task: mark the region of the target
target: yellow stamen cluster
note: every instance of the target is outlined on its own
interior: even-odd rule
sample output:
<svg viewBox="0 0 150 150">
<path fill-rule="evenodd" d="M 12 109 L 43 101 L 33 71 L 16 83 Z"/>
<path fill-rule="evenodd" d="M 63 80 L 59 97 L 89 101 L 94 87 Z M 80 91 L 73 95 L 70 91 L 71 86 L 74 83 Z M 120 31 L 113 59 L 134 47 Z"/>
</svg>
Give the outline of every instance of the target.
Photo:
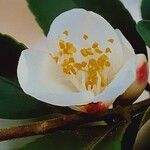
<svg viewBox="0 0 150 150">
<path fill-rule="evenodd" d="M 92 48 L 94 49 L 96 53 L 101 54 L 102 52 L 99 47 L 99 44 L 96 42 L 92 44 Z"/>
<path fill-rule="evenodd" d="M 67 74 L 72 74 L 70 73 L 76 74 L 76 72 L 73 66 L 74 62 L 74 59 L 72 58 L 68 58 L 70 59 L 65 59 L 62 64 L 63 70 L 64 73 Z"/>
<path fill-rule="evenodd" d="M 103 69 L 105 66 L 108 67 L 110 66 L 110 64 L 108 56 L 106 54 L 102 54 L 98 59 L 97 61 L 98 65 L 99 66 Z M 109 65 L 108 66 L 108 64 L 109 64 Z"/>
<path fill-rule="evenodd" d="M 99 47 L 99 45 L 96 41 L 95 43 L 93 43 L 91 48 L 84 48 L 80 50 L 81 54 L 85 57 L 89 56 L 90 55 L 94 55 L 95 52 L 99 54 L 103 53 L 102 52 Z"/>
<path fill-rule="evenodd" d="M 95 42 L 91 45 L 91 47 L 79 49 L 81 50 L 79 51 L 83 58 L 85 57 L 82 62 L 77 62 L 74 57 L 77 51 L 76 52 L 76 48 L 73 43 L 72 43 L 68 41 L 60 40 L 58 44 L 59 48 L 59 51 L 57 55 L 52 57 L 55 61 L 56 63 L 62 67 L 64 73 L 68 75 L 75 75 L 80 72 L 83 72 L 85 77 L 84 82 L 85 87 L 87 90 L 91 90 L 95 87 L 97 86 L 104 87 L 107 85 L 107 77 L 104 76 L 103 73 L 104 72 L 106 68 L 110 67 L 111 65 L 109 58 L 108 53 L 111 53 L 111 50 L 108 46 L 103 52 L 100 48 L 99 43 Z M 83 37 L 86 41 L 88 38 L 88 37 L 85 33 L 83 36 Z M 63 34 L 65 34 L 67 37 L 68 35 L 68 31 L 64 31 Z M 113 39 L 109 39 L 110 42 L 113 42 Z M 100 83 L 98 82 L 99 80 L 100 82 Z"/>
<path fill-rule="evenodd" d="M 87 89 L 90 87 L 92 89 L 94 85 L 97 85 L 98 78 L 98 74 L 102 74 L 101 73 L 104 69 L 106 67 L 110 67 L 110 64 L 108 56 L 104 54 L 101 55 L 97 58 L 99 59 L 93 59 L 95 58 L 90 59 L 88 63 L 88 70 L 87 70 L 88 72 L 87 79 L 85 84 Z M 103 86 L 105 81 L 101 79 L 101 86 Z"/>
<path fill-rule="evenodd" d="M 76 52 L 76 49 L 72 43 L 63 41 L 64 40 L 60 40 L 59 42 L 59 46 L 61 50 L 60 53 L 60 55 L 65 54 L 72 54 Z"/>
<path fill-rule="evenodd" d="M 82 48 L 84 49 L 80 49 L 82 50 L 80 51 L 83 56 L 85 57 L 91 55 L 93 55 L 92 50 L 91 48 Z"/>
<path fill-rule="evenodd" d="M 74 58 L 72 57 L 71 57 L 67 59 L 64 59 L 61 65 L 63 67 L 63 71 L 64 73 L 69 75 L 74 74 L 74 76 L 77 72 L 77 71 L 81 70 L 87 65 L 86 62 L 82 61 L 84 62 L 79 63 L 75 62 Z"/>
</svg>

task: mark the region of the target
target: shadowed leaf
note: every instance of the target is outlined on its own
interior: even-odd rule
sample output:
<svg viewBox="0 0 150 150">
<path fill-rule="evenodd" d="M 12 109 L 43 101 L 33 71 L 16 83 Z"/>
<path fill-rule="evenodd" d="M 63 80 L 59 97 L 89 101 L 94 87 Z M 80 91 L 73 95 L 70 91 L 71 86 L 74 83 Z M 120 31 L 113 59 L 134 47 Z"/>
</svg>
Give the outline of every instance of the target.
<svg viewBox="0 0 150 150">
<path fill-rule="evenodd" d="M 143 21 L 138 22 L 137 27 L 136 26 L 137 30 L 147 45 L 148 46 L 150 47 L 150 21 L 146 20 L 141 20 Z"/>
<path fill-rule="evenodd" d="M 0 75 L 6 77 L 10 79 L 16 80 L 17 76 L 17 66 L 20 55 L 22 50 L 26 49 L 26 46 L 21 43 L 17 42 L 16 40 L 9 36 L 8 35 L 0 34 Z"/>
<path fill-rule="evenodd" d="M 0 118 L 26 118 L 37 117 L 55 112 L 55 107 L 52 106 L 45 103 L 43 103 L 25 94 L 17 84 L 16 86 L 16 83 L 10 81 L 2 77 L 0 77 Z"/>
<path fill-rule="evenodd" d="M 142 16 L 143 19 L 150 20 L 150 0 L 142 0 L 141 8 Z"/>
<path fill-rule="evenodd" d="M 95 127 L 92 127 L 79 129 L 71 130 L 58 131 L 45 136 L 40 139 L 36 140 L 36 141 L 26 145 L 24 148 L 20 149 L 21 150 L 33 150 L 42 149 L 43 146 L 45 150 L 53 149 L 58 150 L 71 150 L 69 149 L 80 150 L 95 149 L 108 150 L 110 147 L 112 150 L 121 150 L 119 149 L 115 149 L 116 147 L 120 147 L 121 135 L 120 137 L 123 128 L 121 128 L 125 126 L 120 127 L 115 134 L 108 135 L 107 139 L 104 135 L 109 131 L 112 127 L 113 126 L 99 126 Z M 103 139 L 103 136 L 104 136 L 104 141 L 98 141 L 98 144 L 94 145 L 97 140 L 98 139 L 102 137 Z M 120 141 L 118 140 L 119 138 L 120 140 Z M 104 145 L 106 144 L 107 142 L 107 145 Z"/>
</svg>

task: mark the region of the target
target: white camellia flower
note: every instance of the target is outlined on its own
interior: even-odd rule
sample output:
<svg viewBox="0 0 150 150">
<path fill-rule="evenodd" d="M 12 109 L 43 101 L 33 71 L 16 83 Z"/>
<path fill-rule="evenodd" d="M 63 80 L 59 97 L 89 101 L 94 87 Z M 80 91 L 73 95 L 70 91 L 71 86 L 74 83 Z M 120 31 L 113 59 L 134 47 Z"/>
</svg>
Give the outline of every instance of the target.
<svg viewBox="0 0 150 150">
<path fill-rule="evenodd" d="M 82 9 L 72 9 L 61 14 L 53 21 L 46 39 L 35 46 L 22 52 L 19 60 L 17 73 L 19 82 L 24 92 L 42 101 L 53 105 L 64 106 L 68 106 L 74 109 L 90 113 L 98 113 L 102 112 L 111 106 L 116 99 L 125 103 L 132 103 L 143 91 L 147 83 L 148 73 L 147 60 L 144 54 L 135 54 L 133 48 L 119 30 L 114 30 L 112 26 L 101 16 L 93 12 Z"/>
</svg>

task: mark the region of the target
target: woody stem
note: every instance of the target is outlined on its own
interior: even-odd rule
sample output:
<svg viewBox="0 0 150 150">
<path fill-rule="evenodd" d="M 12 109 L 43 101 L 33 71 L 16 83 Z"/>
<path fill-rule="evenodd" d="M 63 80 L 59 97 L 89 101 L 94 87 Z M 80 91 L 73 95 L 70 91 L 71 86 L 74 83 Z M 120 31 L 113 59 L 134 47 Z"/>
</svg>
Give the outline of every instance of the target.
<svg viewBox="0 0 150 150">
<path fill-rule="evenodd" d="M 36 135 L 39 135 L 48 133 L 53 132 L 57 130 L 63 129 L 67 129 L 75 126 L 94 121 L 102 120 L 106 117 L 113 117 L 119 115 L 118 109 L 111 109 L 113 110 L 109 110 L 105 113 L 98 115 L 94 116 L 92 115 L 88 115 L 81 113 L 77 113 L 69 115 L 63 115 L 63 116 L 52 119 L 49 119 L 41 121 L 34 122 L 26 125 L 16 126 L 17 127 L 4 128 L 0 129 L 0 141 L 8 140 L 11 139 L 24 137 Z M 150 99 L 148 99 L 141 102 L 128 106 L 122 109 L 127 112 L 133 116 L 139 113 L 144 111 L 149 107 L 150 103 Z"/>
</svg>

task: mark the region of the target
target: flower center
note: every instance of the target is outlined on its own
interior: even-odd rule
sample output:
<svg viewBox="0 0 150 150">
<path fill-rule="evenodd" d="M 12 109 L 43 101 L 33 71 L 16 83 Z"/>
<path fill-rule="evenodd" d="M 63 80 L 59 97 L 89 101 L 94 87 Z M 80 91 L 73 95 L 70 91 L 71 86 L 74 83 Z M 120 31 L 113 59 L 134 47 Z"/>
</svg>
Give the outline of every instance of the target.
<svg viewBox="0 0 150 150">
<path fill-rule="evenodd" d="M 102 90 L 104 90 L 108 83 L 107 78 L 108 74 L 108 70 L 111 65 L 109 57 L 110 52 L 111 54 L 111 49 L 108 47 L 104 48 L 106 49 L 101 49 L 100 45 L 98 42 L 94 42 L 88 47 L 84 47 L 78 50 L 77 49 L 74 43 L 73 43 L 69 41 L 60 39 L 58 42 L 58 45 L 59 49 L 57 53 L 58 54 L 52 55 L 52 57 L 58 65 L 62 67 L 63 72 L 72 82 L 77 88 L 80 91 L 84 90 L 88 90 L 92 91 L 95 95 L 99 94 Z M 87 41 L 89 38 L 87 34 L 82 35 L 82 39 Z M 77 52 L 82 58 L 82 61 L 77 61 L 76 56 Z M 69 33 L 66 29 L 63 33 L 65 36 L 69 36 Z M 108 39 L 107 41 L 111 43 L 113 43 L 114 39 Z"/>
</svg>

